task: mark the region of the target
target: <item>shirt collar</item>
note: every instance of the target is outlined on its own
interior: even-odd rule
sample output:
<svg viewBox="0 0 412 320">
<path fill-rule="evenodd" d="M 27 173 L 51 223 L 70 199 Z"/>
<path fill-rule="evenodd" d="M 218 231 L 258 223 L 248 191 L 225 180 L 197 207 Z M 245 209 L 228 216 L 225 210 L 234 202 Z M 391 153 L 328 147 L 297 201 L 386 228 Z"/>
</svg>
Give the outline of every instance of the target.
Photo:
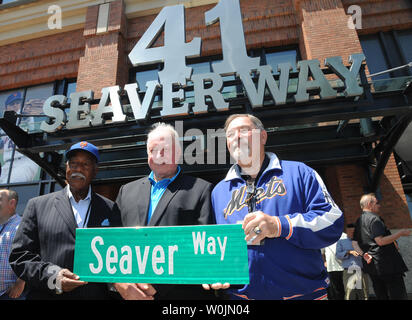
<svg viewBox="0 0 412 320">
<path fill-rule="evenodd" d="M 67 186 L 67 194 L 70 200 L 72 199 L 77 202 L 74 197 L 72 193 L 71 194 L 70 186 Z M 89 184 L 89 188 L 88 193 L 85 199 L 82 199 L 80 200 L 87 201 L 91 199 L 91 187 Z"/>
<path fill-rule="evenodd" d="M 180 166 L 177 166 L 177 171 L 175 175 L 171 178 L 161 179 L 163 180 L 157 181 L 154 178 L 154 173 L 152 170 L 148 178 L 152 185 L 154 185 L 159 182 L 170 183 L 174 181 L 181 171 L 181 170 Z"/>
<path fill-rule="evenodd" d="M 379 218 L 382 218 L 376 213 L 372 212 L 368 210 L 363 210 L 363 213 L 370 214 Z"/>
<path fill-rule="evenodd" d="M 5 226 L 3 225 L 7 225 L 7 224 L 12 222 L 13 221 L 18 218 L 18 216 L 16 212 L 15 214 L 14 214 L 10 217 L 9 218 L 5 223 L 1 224 L 0 225 Z"/>
<path fill-rule="evenodd" d="M 269 164 L 261 175 L 262 176 L 267 171 L 277 169 L 282 169 L 278 158 L 274 153 L 270 152 L 266 152 L 265 154 L 269 157 Z M 237 178 L 242 179 L 238 164 L 234 164 L 229 170 L 225 178 L 225 181 L 229 181 Z"/>
</svg>

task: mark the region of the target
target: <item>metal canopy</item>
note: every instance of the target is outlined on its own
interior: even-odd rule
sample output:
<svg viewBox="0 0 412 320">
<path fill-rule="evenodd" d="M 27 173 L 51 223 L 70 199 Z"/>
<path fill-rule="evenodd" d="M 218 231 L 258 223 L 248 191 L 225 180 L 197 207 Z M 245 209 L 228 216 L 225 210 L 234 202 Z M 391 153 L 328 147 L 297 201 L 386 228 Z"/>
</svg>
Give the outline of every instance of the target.
<svg viewBox="0 0 412 320">
<path fill-rule="evenodd" d="M 268 131 L 267 150 L 277 153 L 280 158 L 302 161 L 312 166 L 325 166 L 331 164 L 356 162 L 376 167 L 370 180 L 369 191 L 375 191 L 393 148 L 412 119 L 412 84 L 403 79 L 400 86 L 399 79 L 388 80 L 384 86 L 377 90 L 377 83 L 372 93 L 362 66 L 361 73 L 361 81 L 365 94 L 359 98 L 346 98 L 342 96 L 332 100 L 313 99 L 305 103 L 290 103 L 280 106 L 276 106 L 267 101 L 263 107 L 252 110 L 244 93 L 238 91 L 237 97 L 229 99 L 230 105 L 228 112 L 215 112 L 211 106 L 208 113 L 188 118 L 174 118 L 162 119 L 155 115 L 145 122 L 138 123 L 132 119 L 125 122 L 81 129 L 65 130 L 52 133 L 27 133 L 15 125 L 18 116 L 13 112 L 5 112 L 4 117 L 0 119 L 0 126 L 18 147 L 18 151 L 33 160 L 61 185 L 65 186 L 65 176 L 63 158 L 63 152 L 72 144 L 85 139 L 101 148 L 101 161 L 99 165 L 99 172 L 94 183 L 99 184 L 115 182 L 125 182 L 148 174 L 147 158 L 145 141 L 147 132 L 153 123 L 162 121 L 174 124 L 176 120 L 184 120 L 184 132 L 197 127 L 206 135 L 208 129 L 221 129 L 228 115 L 235 113 L 251 113 L 261 119 Z M 226 164 L 208 164 L 206 159 L 211 150 L 203 148 L 199 157 L 205 162 L 191 165 L 183 164 L 185 172 L 212 180 L 218 181 L 231 165 L 227 151 Z M 225 82 L 224 86 L 240 85 L 234 80 Z M 184 146 L 191 144 L 190 138 L 186 138 Z M 325 125 L 317 125 L 324 122 L 330 122 Z M 100 100 L 92 100 L 93 105 Z M 393 87 L 395 80 L 398 84 Z"/>
</svg>

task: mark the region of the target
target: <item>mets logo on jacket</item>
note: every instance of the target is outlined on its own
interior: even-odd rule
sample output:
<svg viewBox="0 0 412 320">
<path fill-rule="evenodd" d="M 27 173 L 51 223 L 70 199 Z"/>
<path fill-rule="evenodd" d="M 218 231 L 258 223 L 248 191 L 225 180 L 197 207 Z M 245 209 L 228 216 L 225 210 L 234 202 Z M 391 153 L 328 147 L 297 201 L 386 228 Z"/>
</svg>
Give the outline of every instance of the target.
<svg viewBox="0 0 412 320">
<path fill-rule="evenodd" d="M 266 199 L 270 199 L 276 196 L 282 196 L 286 195 L 287 191 L 282 179 L 278 178 L 277 176 L 273 176 L 270 180 L 266 185 L 266 190 L 262 187 L 258 187 L 256 190 L 256 205 Z M 224 215 L 225 219 L 230 216 L 236 211 L 240 211 L 243 207 L 247 206 L 246 191 L 246 186 L 242 186 L 242 187 L 233 191 L 232 190 L 231 199 L 228 204 L 224 210 Z"/>
</svg>

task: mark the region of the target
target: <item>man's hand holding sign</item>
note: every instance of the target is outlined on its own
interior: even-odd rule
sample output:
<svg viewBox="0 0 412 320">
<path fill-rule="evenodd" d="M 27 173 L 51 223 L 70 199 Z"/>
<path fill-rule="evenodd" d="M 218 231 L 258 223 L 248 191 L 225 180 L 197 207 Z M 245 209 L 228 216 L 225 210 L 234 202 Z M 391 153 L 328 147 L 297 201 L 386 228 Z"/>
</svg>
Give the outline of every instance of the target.
<svg viewBox="0 0 412 320">
<path fill-rule="evenodd" d="M 156 292 L 155 288 L 150 284 L 144 283 L 115 283 L 114 286 L 115 288 L 125 300 L 154 300 L 154 296 Z"/>
</svg>

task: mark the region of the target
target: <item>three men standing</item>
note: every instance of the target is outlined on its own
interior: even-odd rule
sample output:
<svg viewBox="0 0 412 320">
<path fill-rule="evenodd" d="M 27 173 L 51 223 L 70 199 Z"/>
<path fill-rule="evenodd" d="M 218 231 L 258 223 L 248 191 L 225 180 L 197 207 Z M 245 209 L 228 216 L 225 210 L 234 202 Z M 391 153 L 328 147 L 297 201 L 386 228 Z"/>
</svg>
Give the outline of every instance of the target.
<svg viewBox="0 0 412 320">
<path fill-rule="evenodd" d="M 64 190 L 29 200 L 28 204 L 10 256 L 11 265 L 17 276 L 28 282 L 31 298 L 107 298 L 107 287 L 103 284 L 88 284 L 80 280 L 72 273 L 74 248 L 74 231 L 76 227 L 100 227 L 103 221 L 109 221 L 110 226 L 161 226 L 242 223 L 248 248 L 250 284 L 243 286 L 234 286 L 226 291 L 230 299 L 324 299 L 329 281 L 319 249 L 338 241 L 343 229 L 343 215 L 332 199 L 318 173 L 302 163 L 280 160 L 275 154 L 265 151 L 267 134 L 260 120 L 249 114 L 237 114 L 229 117 L 225 125 L 228 150 L 237 163 L 230 168 L 224 179 L 212 190 L 212 185 L 204 180 L 184 175 L 178 163 L 182 153 L 177 134 L 173 127 L 162 123 L 156 124 L 148 136 L 147 144 L 148 162 L 151 172 L 148 176 L 121 187 L 115 204 L 91 191 L 90 183 L 96 173 L 99 156 L 97 148 L 85 141 L 75 145 L 67 152 L 66 176 L 69 184 Z M 407 269 L 394 244 L 395 239 L 410 234 L 404 229 L 392 236 L 378 215 L 379 204 L 374 195 L 365 195 L 360 202 L 364 212 L 357 224 L 355 239 L 363 251 L 371 255 L 373 263 L 364 265 L 365 271 L 370 274 L 378 297 L 406 298 L 402 276 Z M 213 292 L 203 290 L 201 286 L 136 284 L 117 284 L 113 285 L 124 299 L 214 299 Z M 227 288 L 229 284 L 213 284 L 212 289 Z M 54 277 L 57 281 L 57 288 L 49 287 Z M 388 288 L 388 281 L 395 284 L 393 289 Z"/>
</svg>

